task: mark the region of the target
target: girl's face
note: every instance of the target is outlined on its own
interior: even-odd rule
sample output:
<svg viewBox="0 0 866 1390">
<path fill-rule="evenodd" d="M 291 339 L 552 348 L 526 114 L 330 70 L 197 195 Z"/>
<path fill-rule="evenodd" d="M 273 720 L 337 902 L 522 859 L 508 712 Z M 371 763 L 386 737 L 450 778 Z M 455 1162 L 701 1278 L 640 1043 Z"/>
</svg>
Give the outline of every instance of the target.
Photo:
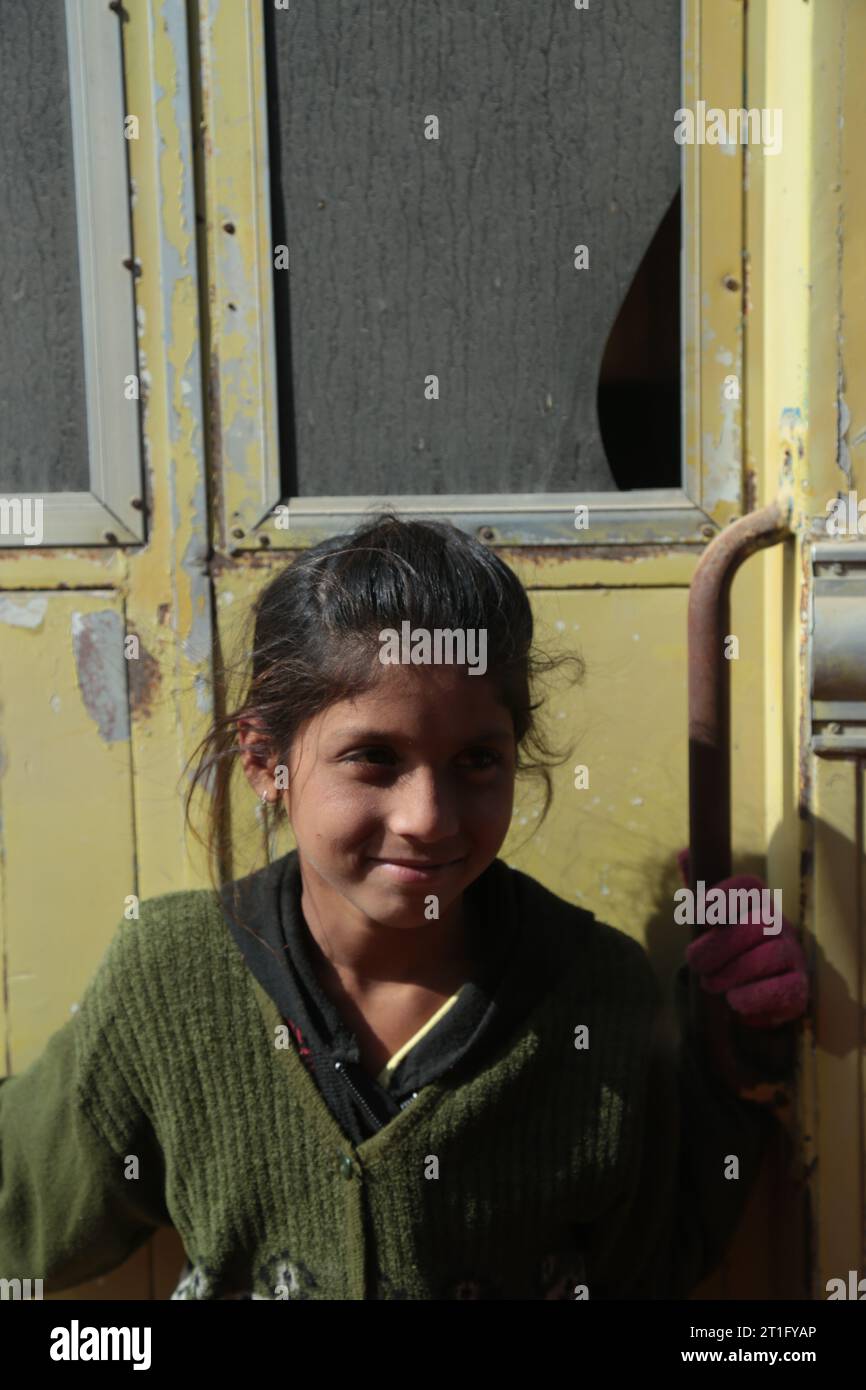
<svg viewBox="0 0 866 1390">
<path fill-rule="evenodd" d="M 299 729 L 288 763 L 290 789 L 282 794 L 295 837 L 306 885 L 337 907 L 334 893 L 369 920 L 393 927 L 418 927 L 435 916 L 441 919 L 464 891 L 494 859 L 507 833 L 512 815 L 516 753 L 512 716 L 498 700 L 490 680 L 449 666 L 383 666 L 375 686 L 365 694 L 333 704 Z M 432 894 L 439 901 L 435 913 L 428 901 Z"/>
</svg>

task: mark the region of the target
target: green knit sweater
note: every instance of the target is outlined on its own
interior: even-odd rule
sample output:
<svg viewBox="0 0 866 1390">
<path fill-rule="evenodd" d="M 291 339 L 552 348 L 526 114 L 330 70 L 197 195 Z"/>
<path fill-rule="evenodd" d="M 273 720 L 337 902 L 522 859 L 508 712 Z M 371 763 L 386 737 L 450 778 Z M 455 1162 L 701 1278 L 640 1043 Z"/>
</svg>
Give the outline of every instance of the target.
<svg viewBox="0 0 866 1390">
<path fill-rule="evenodd" d="M 518 925 L 518 945 L 500 992 L 514 1024 L 488 1057 L 424 1088 L 404 1112 L 356 1148 L 342 1135 L 293 1045 L 286 1048 L 277 1008 L 249 971 L 209 890 L 175 892 L 143 902 L 139 921 L 120 925 L 74 1017 L 55 1034 L 29 1070 L 0 1082 L 0 1278 L 42 1278 L 51 1293 L 116 1268 L 162 1224 L 178 1229 L 193 1271 L 175 1296 L 315 1299 L 682 1298 L 721 1256 L 738 1218 L 774 1121 L 757 1106 L 731 1096 L 713 1077 L 692 1043 L 666 1047 L 660 1020 L 661 994 L 642 946 L 557 897 L 527 876 L 509 869 L 506 909 Z M 677 973 L 677 1008 L 685 1028 L 686 967 Z M 728 1155 L 739 1157 L 739 1179 L 725 1176 Z"/>
</svg>

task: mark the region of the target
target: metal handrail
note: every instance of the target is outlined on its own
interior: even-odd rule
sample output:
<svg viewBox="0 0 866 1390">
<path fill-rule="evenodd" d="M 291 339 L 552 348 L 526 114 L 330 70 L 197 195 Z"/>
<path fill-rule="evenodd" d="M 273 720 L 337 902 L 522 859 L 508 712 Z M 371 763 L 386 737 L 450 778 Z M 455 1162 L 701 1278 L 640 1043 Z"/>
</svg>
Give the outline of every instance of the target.
<svg viewBox="0 0 866 1390">
<path fill-rule="evenodd" d="M 724 640 L 730 633 L 730 589 L 737 570 L 746 558 L 789 537 L 790 507 L 778 500 L 731 523 L 709 544 L 698 565 L 690 587 L 688 613 L 689 794 L 689 876 L 693 893 L 701 879 L 708 888 L 732 874 L 731 806 L 730 663 L 724 652 Z M 796 1043 L 797 1023 L 770 1030 L 747 1029 L 722 996 L 707 995 L 691 975 L 689 1008 L 691 1025 L 703 1039 L 717 1071 L 738 1091 L 765 1082 L 789 1078 Z M 696 925 L 695 935 L 707 928 Z"/>
</svg>

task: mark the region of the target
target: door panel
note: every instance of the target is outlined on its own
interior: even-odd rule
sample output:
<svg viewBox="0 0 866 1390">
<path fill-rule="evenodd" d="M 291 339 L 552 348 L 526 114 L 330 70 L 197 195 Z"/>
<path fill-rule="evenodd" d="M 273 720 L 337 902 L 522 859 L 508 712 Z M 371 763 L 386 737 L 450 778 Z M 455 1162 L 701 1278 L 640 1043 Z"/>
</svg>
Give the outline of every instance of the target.
<svg viewBox="0 0 866 1390">
<path fill-rule="evenodd" d="M 105 922 L 120 923 L 126 896 L 135 891 L 132 785 L 122 597 L 115 592 L 0 594 L 0 632 L 3 644 L 0 690 L 3 750 L 3 817 L 0 853 L 7 975 L 5 1062 L 8 1071 L 21 1072 L 41 1051 L 45 1037 L 67 1021 L 105 949 Z M 55 969 L 58 956 L 67 962 L 62 973 Z"/>
<path fill-rule="evenodd" d="M 125 898 L 207 885 L 206 867 L 184 835 L 184 767 L 210 715 L 212 647 L 203 393 L 187 14 L 183 0 L 129 0 L 121 7 L 75 5 L 84 145 L 98 167 L 85 166 L 99 212 L 78 221 L 86 250 L 99 266 L 98 281 L 129 333 L 123 351 L 96 315 L 95 380 L 104 389 L 105 439 L 115 439 L 95 471 L 94 494 L 54 493 L 45 496 L 45 534 L 38 546 L 4 533 L 0 582 L 0 693 L 4 758 L 0 763 L 0 803 L 4 816 L 2 963 L 9 1003 L 2 1014 L 4 1075 L 21 1069 L 66 1018 L 122 920 Z M 176 1279 L 183 1257 L 168 1237 L 150 1243 L 115 1272 L 55 1297 L 147 1298 L 166 1285 L 156 1261 L 166 1258 Z M 114 378 L 137 343 L 140 399 L 128 400 Z M 100 238 L 123 225 L 135 244 L 137 273 L 122 261 L 130 252 Z M 39 392 L 12 404 L 30 417 L 39 409 Z M 124 140 L 123 114 L 137 116 L 137 137 Z M 134 290 L 135 302 L 127 317 L 123 293 Z M 105 106 L 117 97 L 117 120 Z"/>
<path fill-rule="evenodd" d="M 554 807 L 531 839 L 536 802 L 521 795 L 505 855 L 560 893 L 642 940 L 665 983 L 686 944 L 671 922 L 676 850 L 686 843 L 687 782 L 685 617 L 688 585 L 705 543 L 730 518 L 783 492 L 794 496 L 794 542 L 743 567 L 732 590 L 734 865 L 784 887 L 786 915 L 800 926 L 815 969 L 816 1013 L 806 1023 L 799 1084 L 780 1114 L 794 1150 L 771 1153 L 726 1263 L 695 1297 L 823 1297 L 827 1278 L 866 1268 L 864 1171 L 863 760 L 814 757 L 808 752 L 808 536 L 820 533 L 827 498 L 857 485 L 866 497 L 866 415 L 858 394 L 865 333 L 866 197 L 855 173 L 866 130 L 856 58 L 866 39 L 866 4 L 834 0 L 821 7 L 683 5 L 683 104 L 750 105 L 784 108 L 786 142 L 777 157 L 710 146 L 683 150 L 683 488 L 601 493 L 594 524 L 578 533 L 570 516 L 589 477 L 567 471 L 577 441 L 591 438 L 596 478 L 603 462 L 583 411 L 609 318 L 672 188 L 662 160 L 649 198 L 633 211 L 586 315 L 596 335 L 592 361 L 570 346 L 546 359 L 552 337 L 580 336 L 582 319 L 544 291 L 545 318 L 524 333 L 539 360 L 565 376 L 495 449 L 495 430 L 476 440 L 471 497 L 457 475 L 460 409 L 469 439 L 481 407 L 501 427 L 497 390 L 512 403 L 520 362 L 503 363 L 503 300 L 492 295 L 530 293 L 525 261 L 551 252 L 525 207 L 516 243 L 499 228 L 507 134 L 476 99 L 501 182 L 465 179 L 461 202 L 419 194 L 417 237 L 400 242 L 399 280 L 364 252 L 353 265 L 344 206 L 394 222 L 396 192 L 355 197 L 337 140 L 324 164 L 304 147 L 304 113 L 283 104 L 275 122 L 283 145 L 270 152 L 266 92 L 279 88 L 292 32 L 326 74 L 347 35 L 314 36 L 299 8 L 173 0 L 124 0 L 123 40 L 128 110 L 140 116 L 140 139 L 128 142 L 133 222 L 144 480 L 136 450 L 120 450 L 110 479 L 136 523 L 117 530 L 92 510 L 65 529 L 59 510 L 40 550 L 6 543 L 0 611 L 3 851 L 2 924 L 9 1007 L 0 1020 L 6 1070 L 25 1066 L 72 1007 L 118 922 L 123 898 L 206 883 L 204 862 L 183 838 L 181 770 L 209 716 L 212 642 L 231 650 L 236 617 L 293 549 L 350 527 L 380 487 L 467 527 L 498 547 L 529 587 L 544 643 L 575 642 L 588 666 L 582 687 L 553 690 L 550 715 L 575 750 L 556 774 Z M 460 385 L 441 417 L 436 468 L 420 420 L 432 400 L 370 411 L 349 429 L 352 393 L 328 377 L 332 358 L 358 390 L 366 384 L 354 336 L 375 338 L 372 398 L 394 397 L 422 366 L 425 312 L 436 351 Z M 175 1286 L 183 1251 L 168 1231 L 115 1274 L 86 1286 L 82 1296 L 167 1296 Z M 230 803 L 238 874 L 264 861 L 261 827 L 250 789 L 238 780 Z M 298 284 L 277 281 L 269 176 L 277 169 L 288 204 L 285 235 Z M 127 631 L 140 637 L 140 664 L 126 674 L 126 724 L 115 650 Z M 441 138 L 422 147 L 456 177 L 477 162 Z M 478 232 L 473 246 L 448 241 L 447 207 Z M 287 533 L 275 519 L 280 500 L 301 501 Z M 520 42 L 522 7 L 507 6 L 505 30 Z M 394 357 L 404 306 L 412 352 Z M 460 294 L 441 279 L 442 265 L 467 278 Z M 558 168 L 578 170 L 564 132 Z M 350 300 L 353 273 L 366 295 L 361 309 Z M 468 359 L 464 350 L 479 322 L 487 328 Z M 581 211 L 560 203 L 561 231 Z M 574 787 L 575 765 L 587 766 L 589 787 Z M 320 309 L 335 347 L 323 355 Z M 565 80 L 554 56 L 550 80 L 558 92 Z M 603 134 L 613 169 L 621 143 Z M 479 240 L 497 246 L 492 271 Z M 733 373 L 743 396 L 724 394 Z M 422 20 L 446 23 L 437 5 Z M 411 276 L 423 246 L 421 282 Z"/>
</svg>

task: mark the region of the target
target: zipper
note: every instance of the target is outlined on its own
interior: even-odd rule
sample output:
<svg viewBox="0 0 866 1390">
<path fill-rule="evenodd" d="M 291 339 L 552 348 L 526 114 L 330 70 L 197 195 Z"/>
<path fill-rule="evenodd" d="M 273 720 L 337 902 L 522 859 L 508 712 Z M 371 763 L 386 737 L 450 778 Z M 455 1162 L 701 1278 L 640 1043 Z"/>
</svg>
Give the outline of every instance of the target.
<svg viewBox="0 0 866 1390">
<path fill-rule="evenodd" d="M 335 1062 L 335 1068 L 343 1077 L 359 1103 L 365 1110 L 377 1129 L 381 1129 L 383 1125 L 353 1083 L 350 1078 L 347 1071 L 341 1062 L 339 1061 Z"/>
</svg>

